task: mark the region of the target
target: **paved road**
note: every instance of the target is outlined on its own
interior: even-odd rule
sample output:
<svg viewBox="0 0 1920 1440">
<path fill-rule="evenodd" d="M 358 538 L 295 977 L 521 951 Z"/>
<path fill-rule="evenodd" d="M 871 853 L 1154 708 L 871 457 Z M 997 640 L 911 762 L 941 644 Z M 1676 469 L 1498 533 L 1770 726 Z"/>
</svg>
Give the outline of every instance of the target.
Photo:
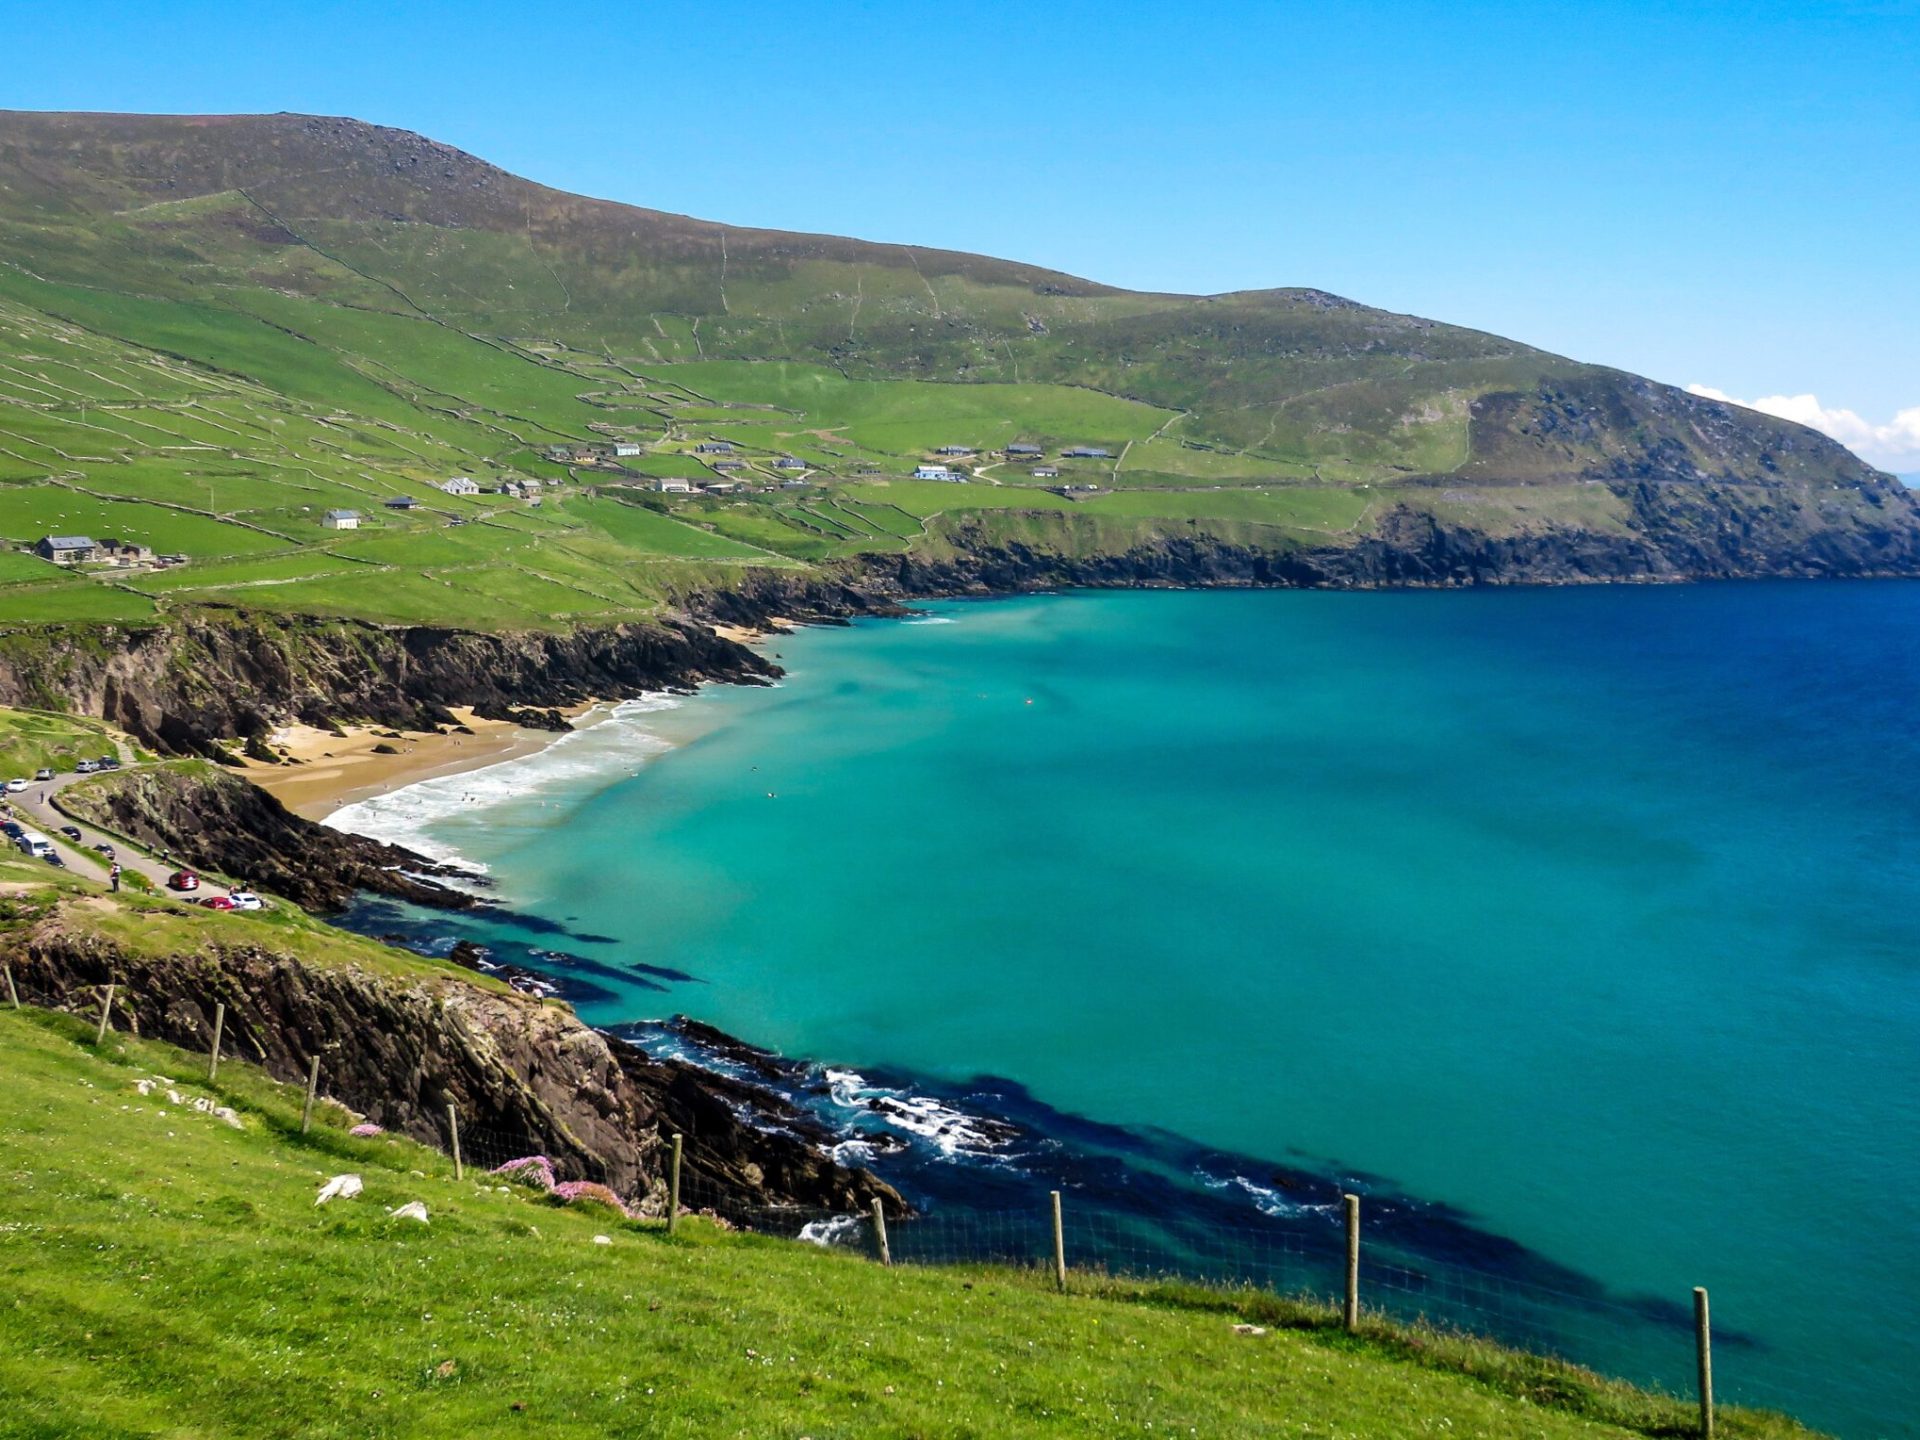
<svg viewBox="0 0 1920 1440">
<path fill-rule="evenodd" d="M 166 864 L 118 836 L 111 835 L 56 808 L 56 798 L 67 786 L 92 777 L 66 773 L 48 782 L 35 782 L 26 791 L 3 796 L 21 823 L 48 835 L 69 870 L 77 876 L 107 884 L 109 862 L 91 848 L 97 843 L 112 844 L 122 868 L 143 875 L 159 893 L 175 898 L 175 892 L 166 890 L 166 880 L 179 866 Z M 83 839 L 77 844 L 59 833 L 62 826 L 78 827 Z M 189 898 L 220 892 L 211 886 Z"/>
</svg>

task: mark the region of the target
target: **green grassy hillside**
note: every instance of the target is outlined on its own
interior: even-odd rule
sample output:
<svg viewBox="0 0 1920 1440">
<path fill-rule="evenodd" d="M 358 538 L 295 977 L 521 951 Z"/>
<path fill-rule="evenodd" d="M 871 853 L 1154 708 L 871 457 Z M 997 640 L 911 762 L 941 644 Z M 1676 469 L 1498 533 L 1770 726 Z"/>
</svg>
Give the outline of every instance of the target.
<svg viewBox="0 0 1920 1440">
<path fill-rule="evenodd" d="M 1193 532 L 1270 554 L 1358 544 L 1409 514 L 1482 536 L 1646 536 L 1679 573 L 1713 570 L 1692 540 L 1764 533 L 1721 569 L 1901 569 L 1920 532 L 1912 501 L 1825 438 L 1787 423 L 1479 333 L 1296 289 L 1201 297 L 1128 293 L 1028 266 L 947 252 L 727 227 L 555 192 L 403 131 L 314 117 L 113 117 L 0 113 L 0 545 L 75 531 L 189 556 L 185 571 L 81 581 L 15 550 L 0 554 L 0 624 L 47 619 L 140 621 L 202 603 L 505 627 L 648 614 L 745 566 L 790 567 L 919 550 L 932 518 L 974 513 L 985 541 L 1032 544 L 1035 524 L 993 516 L 1086 509 L 1120 551 Z M 652 521 L 580 499 L 583 487 L 651 477 L 741 481 L 736 496 L 658 500 Z M 448 496 L 435 487 L 452 477 L 569 481 L 541 499 Z M 970 485 L 917 486 L 904 477 L 940 445 L 974 446 Z M 573 446 L 636 445 L 621 470 L 573 463 Z M 1014 441 L 1043 446 L 1058 478 L 999 453 Z M 363 512 L 358 533 L 322 526 L 334 508 Z M 1699 499 L 1675 537 L 1675 487 Z"/>
<path fill-rule="evenodd" d="M 1321 1311 L 1276 1300 L 1077 1277 L 1061 1297 L 1034 1271 L 882 1268 L 855 1256 L 686 1223 L 679 1238 L 596 1206 L 556 1208 L 542 1197 L 453 1176 L 443 1156 L 391 1137 L 352 1139 L 346 1114 L 325 1106 L 312 1136 L 298 1134 L 299 1094 L 230 1059 L 209 1088 L 203 1058 L 115 1033 L 96 1051 L 84 1020 L 0 1007 L 0 1281 L 0 1435 L 25 1437 L 442 1435 L 873 1436 L 1200 1434 L 1213 1436 L 1450 1434 L 1535 1440 L 1689 1434 L 1687 1407 L 1492 1347 L 1378 1326 L 1348 1338 Z M 1730 1437 L 1803 1437 L 1789 1421 L 1726 1411 L 1719 1432 Z M 320 1183 L 347 1171 L 364 1177 L 364 1193 L 315 1208 Z M 387 1213 L 416 1199 L 428 1208 L 426 1226 Z"/>
</svg>

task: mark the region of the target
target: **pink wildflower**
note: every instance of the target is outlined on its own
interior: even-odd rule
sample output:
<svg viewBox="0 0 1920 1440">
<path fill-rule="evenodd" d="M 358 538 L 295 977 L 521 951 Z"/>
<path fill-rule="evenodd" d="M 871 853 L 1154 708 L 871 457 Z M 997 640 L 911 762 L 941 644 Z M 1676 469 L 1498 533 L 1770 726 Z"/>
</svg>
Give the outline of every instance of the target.
<svg viewBox="0 0 1920 1440">
<path fill-rule="evenodd" d="M 554 1186 L 552 1192 L 555 1197 L 567 1202 L 582 1200 L 598 1202 L 607 1206 L 630 1218 L 630 1213 L 625 1203 L 605 1185 L 589 1181 L 569 1181 Z"/>
<path fill-rule="evenodd" d="M 514 1158 L 495 1168 L 492 1173 L 525 1183 L 529 1183 L 544 1191 L 553 1192 L 556 1187 L 556 1178 L 549 1158 L 539 1155 Z"/>
</svg>

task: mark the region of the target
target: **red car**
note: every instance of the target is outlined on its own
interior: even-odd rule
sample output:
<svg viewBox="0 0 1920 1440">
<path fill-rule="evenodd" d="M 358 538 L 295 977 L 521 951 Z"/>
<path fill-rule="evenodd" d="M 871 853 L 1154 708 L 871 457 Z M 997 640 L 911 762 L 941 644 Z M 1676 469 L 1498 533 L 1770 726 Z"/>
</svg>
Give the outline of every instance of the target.
<svg viewBox="0 0 1920 1440">
<path fill-rule="evenodd" d="M 170 876 L 167 883 L 169 888 L 183 892 L 190 892 L 198 889 L 200 882 L 199 877 L 191 871 L 181 870 Z"/>
<path fill-rule="evenodd" d="M 216 895 L 202 899 L 198 903 L 206 908 L 222 911 L 230 911 L 236 909 L 235 904 L 229 897 Z"/>
</svg>

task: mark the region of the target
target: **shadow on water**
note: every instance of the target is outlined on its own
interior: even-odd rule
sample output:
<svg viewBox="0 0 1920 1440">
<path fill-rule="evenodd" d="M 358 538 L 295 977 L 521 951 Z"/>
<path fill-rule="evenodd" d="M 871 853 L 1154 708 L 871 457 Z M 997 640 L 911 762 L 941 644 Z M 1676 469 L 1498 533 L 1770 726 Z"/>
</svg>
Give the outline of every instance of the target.
<svg viewBox="0 0 1920 1440">
<path fill-rule="evenodd" d="M 1380 1308 L 1474 1331 L 1623 1374 L 1677 1385 L 1693 1319 L 1686 1306 L 1660 1296 L 1616 1294 L 1598 1280 L 1480 1225 L 1463 1209 L 1403 1193 L 1386 1178 L 1327 1162 L 1282 1162 L 1208 1147 L 1166 1130 L 1118 1125 L 1053 1108 L 1015 1080 L 991 1075 L 956 1084 L 896 1066 L 854 1070 L 781 1056 L 684 1017 L 609 1027 L 647 1051 L 760 1087 L 819 1122 L 842 1163 L 873 1168 L 906 1196 L 920 1216 L 891 1237 L 899 1258 L 1033 1262 L 1046 1252 L 1046 1192 L 1062 1191 L 1074 1264 L 1126 1274 L 1172 1276 L 1294 1293 L 1337 1295 L 1344 1282 L 1344 1194 L 1362 1196 L 1365 1237 L 1363 1290 Z M 554 939 L 600 943 L 554 923 L 491 908 L 463 917 L 364 895 L 335 920 L 341 927 L 498 975 L 516 988 L 582 1005 L 613 1005 L 636 990 L 665 994 L 670 984 L 703 983 L 683 970 L 597 960 L 551 946 Z M 1759 1350 L 1754 1338 L 1721 1327 L 1716 1343 Z"/>
</svg>

